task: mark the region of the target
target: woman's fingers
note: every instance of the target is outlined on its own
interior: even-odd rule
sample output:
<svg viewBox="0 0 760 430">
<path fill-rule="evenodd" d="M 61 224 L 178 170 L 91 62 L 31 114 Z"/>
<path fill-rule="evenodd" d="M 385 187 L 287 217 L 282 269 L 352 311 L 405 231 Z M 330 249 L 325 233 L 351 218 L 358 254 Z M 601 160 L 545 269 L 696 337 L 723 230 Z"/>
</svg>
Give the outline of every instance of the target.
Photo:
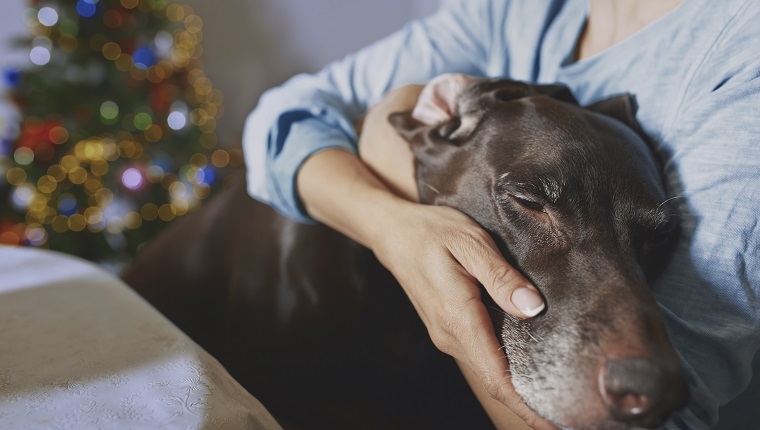
<svg viewBox="0 0 760 430">
<path fill-rule="evenodd" d="M 497 401 L 497 404 L 483 405 L 498 428 L 516 428 L 514 415 L 534 429 L 547 430 L 556 430 L 555 426 L 539 416 L 525 404 L 514 388 L 508 366 L 508 359 L 498 339 L 499 334 L 495 332 L 491 318 L 480 297 L 480 290 L 474 282 L 474 278 L 465 272 L 460 265 L 461 278 L 453 285 L 461 291 L 465 291 L 468 297 L 462 300 L 462 305 L 456 315 L 458 322 L 451 341 L 458 353 L 453 355 L 461 366 L 466 366 L 472 377 L 465 375 L 479 398 L 484 391 L 487 396 Z M 505 413 L 504 406 L 512 412 Z"/>
<path fill-rule="evenodd" d="M 477 226 L 473 226 L 473 231 L 469 233 L 470 240 L 452 243 L 452 253 L 459 263 L 474 277 L 481 283 L 497 305 L 512 316 L 523 318 L 537 316 L 545 307 L 544 300 L 536 288 L 505 260 L 488 234 Z"/>
<path fill-rule="evenodd" d="M 511 410 L 519 417 L 538 428 L 554 428 L 525 405 L 511 383 L 507 359 L 494 331 L 493 324 L 481 297 L 482 291 L 478 284 L 482 284 L 500 307 L 511 314 L 524 318 L 537 313 L 543 308 L 543 300 L 534 287 L 504 260 L 490 236 L 467 216 L 451 208 L 409 204 L 405 209 L 396 213 L 397 217 L 388 230 L 395 231 L 396 235 L 381 235 L 373 248 L 380 259 L 393 273 L 400 282 L 427 328 L 431 339 L 438 349 L 452 356 L 473 373 L 475 382 L 483 392 Z"/>
<path fill-rule="evenodd" d="M 492 321 L 486 308 L 481 299 L 480 294 L 475 278 L 471 276 L 458 263 L 451 254 L 443 264 L 445 268 L 435 273 L 446 281 L 441 281 L 442 288 L 437 293 L 449 302 L 434 307 L 434 311 L 428 311 L 423 319 L 428 327 L 431 337 L 438 348 L 455 358 L 461 365 L 466 366 L 473 377 L 468 379 L 477 395 L 479 389 L 499 403 L 487 410 L 498 427 L 504 415 L 505 405 L 512 413 L 535 429 L 556 429 L 553 425 L 539 417 L 526 405 L 515 391 L 511 381 L 507 358 L 494 330 Z M 422 307 L 436 301 L 427 299 Z"/>
</svg>

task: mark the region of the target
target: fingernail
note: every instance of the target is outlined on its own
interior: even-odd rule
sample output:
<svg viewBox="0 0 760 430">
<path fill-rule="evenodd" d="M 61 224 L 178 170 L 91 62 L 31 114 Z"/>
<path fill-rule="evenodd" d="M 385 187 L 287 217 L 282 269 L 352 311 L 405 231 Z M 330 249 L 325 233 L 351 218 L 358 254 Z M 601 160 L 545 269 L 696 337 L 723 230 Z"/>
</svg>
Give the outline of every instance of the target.
<svg viewBox="0 0 760 430">
<path fill-rule="evenodd" d="M 529 317 L 533 317 L 539 313 L 545 308 L 545 304 L 542 298 L 535 290 L 525 287 L 521 287 L 514 291 L 511 297 L 512 303 L 524 314 Z"/>
</svg>

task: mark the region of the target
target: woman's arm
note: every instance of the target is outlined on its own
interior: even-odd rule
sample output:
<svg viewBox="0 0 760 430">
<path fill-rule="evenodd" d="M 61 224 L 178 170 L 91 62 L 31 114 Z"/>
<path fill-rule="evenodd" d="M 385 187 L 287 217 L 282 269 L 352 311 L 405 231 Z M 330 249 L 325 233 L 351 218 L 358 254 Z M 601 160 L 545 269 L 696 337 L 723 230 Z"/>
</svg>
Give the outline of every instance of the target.
<svg viewBox="0 0 760 430">
<path fill-rule="evenodd" d="M 413 202 L 419 202 L 419 194 L 415 178 L 414 158 L 407 142 L 398 135 L 388 121 L 388 117 L 391 113 L 409 111 L 413 109 L 425 85 L 417 84 L 410 84 L 391 91 L 379 102 L 370 109 L 362 120 L 361 125 L 358 129 L 359 137 L 358 149 L 360 158 L 373 174 L 396 195 Z"/>
<path fill-rule="evenodd" d="M 403 140 L 396 135 L 385 119 L 389 112 L 412 109 L 420 87 L 412 86 L 393 92 L 368 114 L 364 122 L 360 150 L 367 164 L 346 151 L 332 150 L 321 152 L 307 159 L 297 176 L 297 187 L 306 209 L 311 216 L 371 248 L 401 284 L 427 328 L 433 341 L 439 349 L 456 358 L 492 419 L 500 427 L 513 428 L 517 416 L 538 429 L 552 426 L 531 412 L 514 391 L 508 374 L 507 363 L 495 336 L 490 318 L 481 300 L 478 283 L 482 284 L 498 304 L 510 314 L 526 317 L 519 309 L 536 306 L 536 303 L 512 303 L 515 290 L 528 288 L 538 304 L 541 300 L 531 285 L 506 263 L 488 234 L 467 216 L 451 208 L 424 206 L 400 197 L 389 190 L 387 183 L 408 198 L 416 198 L 411 154 Z M 378 179 L 368 165 L 385 180 Z M 486 401 L 489 395 L 499 401 Z"/>
<path fill-rule="evenodd" d="M 463 0 L 454 3 L 422 21 L 414 21 L 395 33 L 339 61 L 332 63 L 318 73 L 295 76 L 282 85 L 266 92 L 246 121 L 243 140 L 247 167 L 249 193 L 289 217 L 301 221 L 311 221 L 298 198 L 294 180 L 296 172 L 307 158 L 320 151 L 337 148 L 356 153 L 357 138 L 353 124 L 390 89 L 413 82 L 423 83 L 442 73 L 456 72 L 482 76 L 496 64 L 505 64 L 503 50 L 491 50 L 492 41 L 501 34 L 495 23 L 506 14 L 506 3 L 483 0 Z"/>
<path fill-rule="evenodd" d="M 464 0 L 424 21 L 411 24 L 395 34 L 313 75 L 301 75 L 266 93 L 246 122 L 244 145 L 250 193 L 292 219 L 321 221 L 372 249 L 381 261 L 398 279 L 426 325 L 435 344 L 471 369 L 490 395 L 518 412 L 528 423 L 545 424 L 525 406 L 511 388 L 505 360 L 480 297 L 478 281 L 506 312 L 521 317 L 527 316 L 518 309 L 542 307 L 541 297 L 500 255 L 490 237 L 470 218 L 451 208 L 423 206 L 395 195 L 356 156 L 356 134 L 352 124 L 389 89 L 410 82 L 424 82 L 445 71 L 483 75 L 493 64 L 504 65 L 504 50 L 490 50 L 492 41 L 502 33 L 495 25 L 504 16 L 507 3 L 478 0 Z M 512 297 L 523 299 L 513 303 Z"/>
<path fill-rule="evenodd" d="M 497 303 L 512 315 L 525 316 L 510 299 L 515 290 L 528 286 L 527 282 L 503 260 L 491 239 L 477 224 L 465 215 L 451 208 L 426 206 L 404 200 L 390 192 L 353 154 L 340 150 L 327 150 L 310 157 L 302 167 L 298 176 L 298 188 L 306 208 L 310 215 L 372 249 L 381 262 L 390 270 L 402 286 L 427 328 L 436 347 L 455 358 L 475 375 L 467 379 L 471 382 L 479 381 L 484 389 L 479 389 L 507 406 L 534 428 L 552 428 L 549 424 L 534 414 L 514 391 L 508 375 L 507 362 L 495 336 L 490 318 L 481 300 L 478 282 L 482 283 Z"/>
</svg>

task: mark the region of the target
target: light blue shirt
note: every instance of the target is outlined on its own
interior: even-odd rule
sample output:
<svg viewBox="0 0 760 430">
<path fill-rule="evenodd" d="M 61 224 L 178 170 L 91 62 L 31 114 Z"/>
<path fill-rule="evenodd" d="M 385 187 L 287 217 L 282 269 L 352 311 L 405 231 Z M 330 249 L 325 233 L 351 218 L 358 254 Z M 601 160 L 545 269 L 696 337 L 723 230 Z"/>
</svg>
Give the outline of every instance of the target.
<svg viewBox="0 0 760 430">
<path fill-rule="evenodd" d="M 663 310 L 672 339 L 688 368 L 692 397 L 688 407 L 668 424 L 668 428 L 711 428 L 718 423 L 721 406 L 736 398 L 734 402 L 753 406 L 739 409 L 742 413 L 720 414 L 720 427 L 738 424 L 760 429 L 760 375 L 747 390 L 753 375 L 753 361 L 760 346 L 760 2 L 754 0 L 689 0 L 636 34 L 595 56 L 572 62 L 574 49 L 588 13 L 587 0 L 463 0 L 423 21 L 412 22 L 400 31 L 341 61 L 333 63 L 316 75 L 299 75 L 265 94 L 247 120 L 244 141 L 250 194 L 297 221 L 313 222 L 302 209 L 294 186 L 294 177 L 302 162 L 314 153 L 328 148 L 342 148 L 356 153 L 356 136 L 352 123 L 390 88 L 417 81 L 419 84 L 442 72 L 461 72 L 477 76 L 501 76 L 530 82 L 567 84 L 582 105 L 625 91 L 635 95 L 639 108 L 637 118 L 667 161 L 666 176 L 682 218 L 682 240 L 668 269 L 652 287 Z M 760 359 L 755 359 L 754 372 L 760 373 Z"/>
</svg>

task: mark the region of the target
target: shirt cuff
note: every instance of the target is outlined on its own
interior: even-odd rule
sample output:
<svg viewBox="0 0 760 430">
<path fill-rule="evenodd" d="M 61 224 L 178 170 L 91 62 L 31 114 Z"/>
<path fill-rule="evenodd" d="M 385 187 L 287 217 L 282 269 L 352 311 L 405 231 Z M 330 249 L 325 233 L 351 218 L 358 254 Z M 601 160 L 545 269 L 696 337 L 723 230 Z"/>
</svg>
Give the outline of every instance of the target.
<svg viewBox="0 0 760 430">
<path fill-rule="evenodd" d="M 301 166 L 310 156 L 328 149 L 342 149 L 357 155 L 356 135 L 352 125 L 344 124 L 345 121 L 331 116 L 325 108 L 317 110 L 292 110 L 281 115 L 270 132 L 268 140 L 266 171 L 269 204 L 282 215 L 299 222 L 317 223 L 305 210 L 298 194 L 296 186 L 296 176 Z"/>
</svg>

